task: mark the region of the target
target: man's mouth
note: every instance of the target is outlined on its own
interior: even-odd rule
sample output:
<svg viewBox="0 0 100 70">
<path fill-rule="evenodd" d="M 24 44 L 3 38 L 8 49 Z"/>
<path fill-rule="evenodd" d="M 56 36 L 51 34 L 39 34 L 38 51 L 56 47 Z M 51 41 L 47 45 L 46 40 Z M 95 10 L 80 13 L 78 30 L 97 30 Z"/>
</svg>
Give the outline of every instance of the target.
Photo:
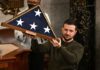
<svg viewBox="0 0 100 70">
<path fill-rule="evenodd" d="M 72 40 L 70 39 L 73 39 L 68 36 L 64 37 L 66 36 L 63 36 L 64 40 L 67 41 Z"/>
</svg>

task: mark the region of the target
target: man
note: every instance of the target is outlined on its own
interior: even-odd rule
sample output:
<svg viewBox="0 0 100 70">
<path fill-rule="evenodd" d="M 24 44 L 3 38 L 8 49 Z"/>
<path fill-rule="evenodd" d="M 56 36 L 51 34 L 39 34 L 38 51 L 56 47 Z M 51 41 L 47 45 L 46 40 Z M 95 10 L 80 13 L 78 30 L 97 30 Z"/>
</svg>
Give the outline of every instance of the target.
<svg viewBox="0 0 100 70">
<path fill-rule="evenodd" d="M 62 33 L 62 36 L 60 38 L 56 39 L 51 39 L 53 40 L 44 44 L 33 47 L 34 50 L 34 52 L 37 47 L 39 51 L 42 52 L 48 52 L 50 55 L 50 61 L 48 65 L 48 70 L 77 70 L 78 65 L 83 55 L 84 49 L 84 47 L 79 43 L 74 40 L 74 36 L 75 36 L 77 32 L 77 28 L 78 29 L 74 20 L 70 19 L 69 19 L 65 21 L 61 29 Z M 26 31 L 26 33 L 36 36 L 36 33 L 30 32 L 31 31 Z"/>
</svg>

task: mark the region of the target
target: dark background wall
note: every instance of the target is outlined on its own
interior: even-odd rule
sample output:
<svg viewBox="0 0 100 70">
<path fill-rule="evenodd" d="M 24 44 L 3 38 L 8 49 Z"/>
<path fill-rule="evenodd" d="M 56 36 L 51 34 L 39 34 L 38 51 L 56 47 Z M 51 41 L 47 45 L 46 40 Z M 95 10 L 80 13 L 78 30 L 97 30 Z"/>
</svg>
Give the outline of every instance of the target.
<svg viewBox="0 0 100 70">
<path fill-rule="evenodd" d="M 96 47 L 95 45 L 96 49 L 96 54 L 95 58 L 96 64 L 96 70 L 100 70 L 100 0 L 96 0 Z"/>
<path fill-rule="evenodd" d="M 76 40 L 84 45 L 85 50 L 83 58 L 80 64 L 79 64 L 80 66 L 79 67 L 80 69 L 78 70 L 95 70 L 95 47 L 96 49 L 95 44 L 95 0 L 71 0 L 70 2 L 70 6 L 71 12 L 70 10 L 71 16 L 72 17 L 76 18 L 78 23 L 77 24 L 79 28 L 79 33 L 77 35 Z"/>
</svg>

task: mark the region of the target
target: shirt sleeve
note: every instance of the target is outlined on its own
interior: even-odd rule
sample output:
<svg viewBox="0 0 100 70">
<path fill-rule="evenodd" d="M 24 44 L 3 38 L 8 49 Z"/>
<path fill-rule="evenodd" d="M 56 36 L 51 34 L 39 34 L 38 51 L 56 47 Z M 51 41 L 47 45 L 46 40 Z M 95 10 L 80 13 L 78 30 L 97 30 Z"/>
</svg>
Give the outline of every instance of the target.
<svg viewBox="0 0 100 70">
<path fill-rule="evenodd" d="M 64 57 L 66 61 L 72 64 L 79 63 L 79 62 L 81 59 L 83 55 L 84 49 L 84 47 L 80 46 L 82 47 L 77 46 L 73 46 L 75 47 L 71 46 L 71 49 L 69 49 L 66 47 L 63 46 L 60 48 L 62 56 Z"/>
</svg>

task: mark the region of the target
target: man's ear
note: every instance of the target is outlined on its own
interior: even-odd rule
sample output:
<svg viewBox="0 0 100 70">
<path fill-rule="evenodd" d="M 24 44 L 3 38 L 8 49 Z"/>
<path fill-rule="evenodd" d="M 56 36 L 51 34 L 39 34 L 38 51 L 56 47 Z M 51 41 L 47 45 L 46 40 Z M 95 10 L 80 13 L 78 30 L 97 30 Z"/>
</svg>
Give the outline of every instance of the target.
<svg viewBox="0 0 100 70">
<path fill-rule="evenodd" d="M 77 34 L 77 32 L 79 31 L 75 30 L 75 34 Z"/>
</svg>

